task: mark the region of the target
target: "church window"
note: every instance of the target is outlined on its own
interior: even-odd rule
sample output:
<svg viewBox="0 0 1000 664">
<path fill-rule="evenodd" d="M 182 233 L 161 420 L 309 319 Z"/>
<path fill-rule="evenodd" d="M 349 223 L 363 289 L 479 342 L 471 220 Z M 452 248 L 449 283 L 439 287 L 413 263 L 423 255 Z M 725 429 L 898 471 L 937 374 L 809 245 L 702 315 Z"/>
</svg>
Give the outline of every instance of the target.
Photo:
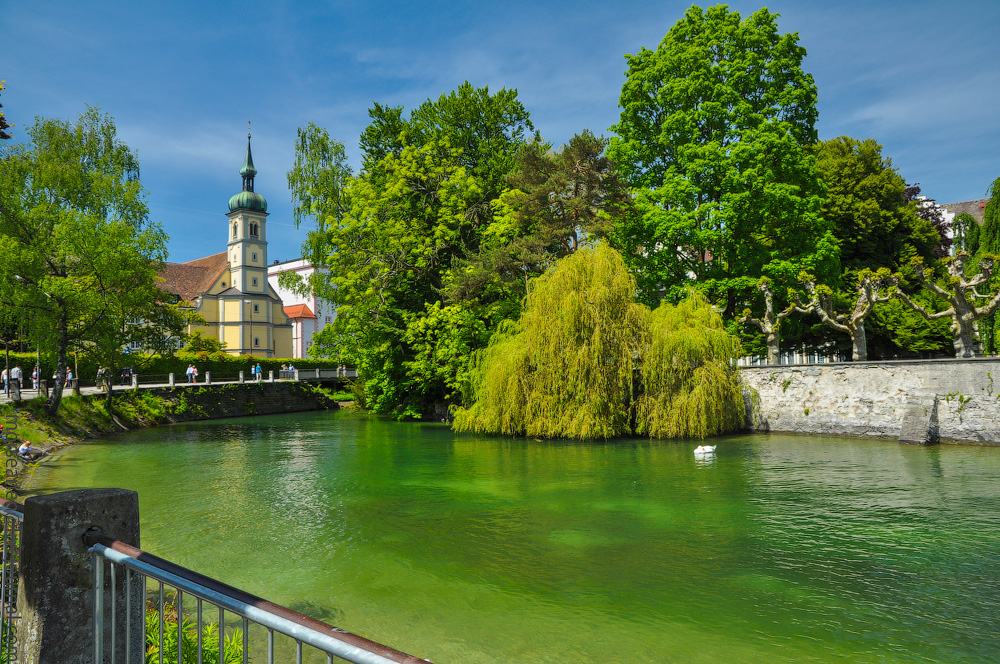
<svg viewBox="0 0 1000 664">
<path fill-rule="evenodd" d="M 259 313 L 259 305 L 255 303 L 253 306 L 253 309 L 254 313 Z"/>
<path fill-rule="evenodd" d="M 252 254 L 252 259 L 255 263 L 257 260 L 257 254 L 258 253 L 254 252 Z"/>
<path fill-rule="evenodd" d="M 252 280 L 252 284 L 253 286 L 257 286 L 258 285 L 258 281 L 257 277 L 253 277 Z"/>
<path fill-rule="evenodd" d="M 259 337 L 254 337 L 254 347 L 258 347 L 260 346 Z"/>
<path fill-rule="evenodd" d="M 235 239 L 237 236 L 237 232 L 238 226 L 235 222 L 232 228 L 232 237 Z"/>
<path fill-rule="evenodd" d="M 259 225 L 256 223 L 250 223 L 249 228 L 249 233 L 251 237 L 259 237 Z"/>
</svg>

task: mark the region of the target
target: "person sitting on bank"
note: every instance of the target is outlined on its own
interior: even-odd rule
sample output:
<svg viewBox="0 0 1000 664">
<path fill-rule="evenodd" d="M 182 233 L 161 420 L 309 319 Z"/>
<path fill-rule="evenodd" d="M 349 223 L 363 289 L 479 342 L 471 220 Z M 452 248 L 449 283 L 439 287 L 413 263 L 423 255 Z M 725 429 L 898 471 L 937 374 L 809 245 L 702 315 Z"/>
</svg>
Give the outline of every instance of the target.
<svg viewBox="0 0 1000 664">
<path fill-rule="evenodd" d="M 24 440 L 18 448 L 18 454 L 23 458 L 27 460 L 34 460 L 42 456 L 46 453 L 42 448 L 34 447 L 28 442 Z"/>
</svg>

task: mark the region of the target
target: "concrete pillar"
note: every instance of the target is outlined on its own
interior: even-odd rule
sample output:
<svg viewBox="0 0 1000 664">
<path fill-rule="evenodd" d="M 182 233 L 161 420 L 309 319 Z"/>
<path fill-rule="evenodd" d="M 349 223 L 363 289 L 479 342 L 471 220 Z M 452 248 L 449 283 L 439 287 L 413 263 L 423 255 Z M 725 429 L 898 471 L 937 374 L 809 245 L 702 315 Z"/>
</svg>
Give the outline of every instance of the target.
<svg viewBox="0 0 1000 664">
<path fill-rule="evenodd" d="M 139 378 L 138 374 L 134 373 L 133 373 L 131 378 L 132 382 L 131 385 L 132 389 L 138 389 L 138 384 Z"/>
<path fill-rule="evenodd" d="M 17 607 L 22 616 L 16 622 L 19 662 L 26 664 L 89 664 L 94 659 L 93 558 L 83 540 L 84 531 L 95 527 L 109 536 L 134 546 L 139 547 L 139 510 L 137 493 L 129 490 L 108 488 L 77 490 L 29 498 L 25 501 Z M 126 652 L 126 590 L 124 569 L 116 572 L 116 662 L 143 662 L 142 624 L 144 613 L 142 584 L 133 581 L 131 603 L 132 617 L 131 652 Z M 105 661 L 110 662 L 110 594 L 105 599 Z M 105 588 L 111 588 L 110 571 L 105 563 Z"/>
<path fill-rule="evenodd" d="M 81 395 L 79 383 L 79 378 L 73 378 L 71 382 L 71 386 L 72 392 L 76 397 Z"/>
<path fill-rule="evenodd" d="M 293 373 L 293 377 L 295 381 L 299 381 L 299 370 L 295 369 Z"/>
<path fill-rule="evenodd" d="M 239 371 L 239 383 L 244 383 L 245 381 L 244 371 L 240 370 L 242 371 Z"/>
<path fill-rule="evenodd" d="M 275 379 L 274 378 L 274 372 L 273 370 L 269 370 L 268 375 L 268 381 L 273 383 Z"/>
<path fill-rule="evenodd" d="M 175 385 L 175 373 L 171 372 L 168 377 L 168 382 L 170 387 L 174 387 Z"/>
<path fill-rule="evenodd" d="M 211 382 L 211 373 L 210 371 L 206 371 L 205 378 L 205 384 L 210 386 Z"/>
<path fill-rule="evenodd" d="M 320 379 L 321 377 L 319 368 L 318 368 L 316 369 L 315 370 L 315 377 L 316 379 Z"/>
</svg>

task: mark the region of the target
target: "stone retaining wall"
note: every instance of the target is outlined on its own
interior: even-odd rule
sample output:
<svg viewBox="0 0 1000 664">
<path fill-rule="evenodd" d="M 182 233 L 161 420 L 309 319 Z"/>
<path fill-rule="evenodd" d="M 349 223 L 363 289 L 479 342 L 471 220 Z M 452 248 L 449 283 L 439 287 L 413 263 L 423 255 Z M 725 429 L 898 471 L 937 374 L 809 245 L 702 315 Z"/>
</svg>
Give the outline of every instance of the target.
<svg viewBox="0 0 1000 664">
<path fill-rule="evenodd" d="M 752 430 L 871 437 L 899 439 L 904 430 L 904 419 L 911 426 L 917 416 L 925 418 L 931 442 L 1000 445 L 1000 359 L 990 359 L 869 362 L 743 368 L 741 374 L 746 385 L 755 389 L 759 397 L 759 407 L 751 424 Z"/>
<path fill-rule="evenodd" d="M 183 399 L 186 405 L 178 412 L 173 412 L 166 418 L 172 422 L 179 422 L 253 415 L 262 415 L 321 410 L 338 407 L 338 403 L 318 392 L 308 384 L 295 382 L 230 383 L 214 385 L 180 386 L 173 388 L 152 388 L 145 391 L 157 396 L 172 404 L 178 404 Z"/>
</svg>

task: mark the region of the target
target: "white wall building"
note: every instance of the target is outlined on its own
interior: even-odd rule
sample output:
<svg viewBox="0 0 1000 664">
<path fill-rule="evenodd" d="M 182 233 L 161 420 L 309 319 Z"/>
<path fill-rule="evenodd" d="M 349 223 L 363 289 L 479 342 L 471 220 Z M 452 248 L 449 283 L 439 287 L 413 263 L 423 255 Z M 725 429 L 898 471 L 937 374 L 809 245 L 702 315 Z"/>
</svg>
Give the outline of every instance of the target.
<svg viewBox="0 0 1000 664">
<path fill-rule="evenodd" d="M 327 273 L 327 268 L 316 268 L 303 258 L 282 262 L 276 262 L 268 267 L 268 282 L 284 303 L 284 312 L 292 322 L 293 328 L 292 338 L 293 352 L 292 357 L 299 358 L 308 357 L 308 351 L 313 342 L 313 336 L 334 320 L 337 313 L 333 304 L 318 297 L 314 294 L 302 295 L 279 286 L 279 275 L 283 273 L 293 273 L 306 280 L 316 272 Z"/>
</svg>

